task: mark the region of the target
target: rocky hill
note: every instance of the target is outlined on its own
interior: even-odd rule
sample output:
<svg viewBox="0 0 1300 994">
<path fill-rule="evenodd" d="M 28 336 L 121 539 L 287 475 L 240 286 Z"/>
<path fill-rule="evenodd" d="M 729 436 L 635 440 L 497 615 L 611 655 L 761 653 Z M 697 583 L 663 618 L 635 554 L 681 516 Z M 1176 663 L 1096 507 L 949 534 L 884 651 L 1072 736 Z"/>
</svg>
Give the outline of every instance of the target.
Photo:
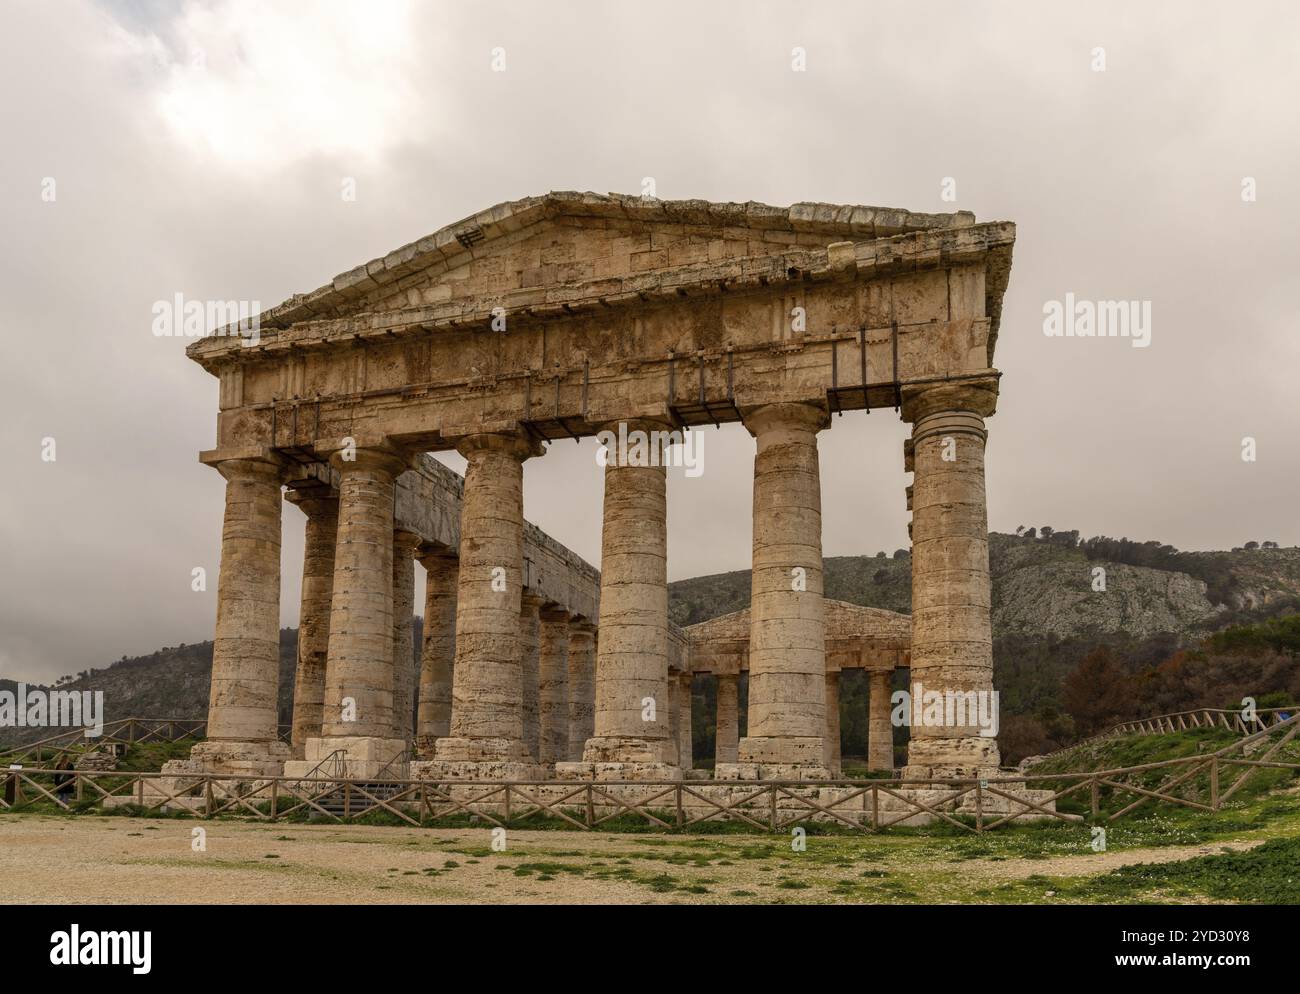
<svg viewBox="0 0 1300 994">
<path fill-rule="evenodd" d="M 1227 625 L 1300 607 L 1300 548 L 1262 548 L 1186 554 L 1158 544 L 1102 539 L 1079 542 L 1076 534 L 1044 530 L 1048 535 L 990 535 L 996 677 L 1005 711 L 1014 715 L 1058 706 L 1061 678 L 1097 645 L 1110 646 L 1135 666 L 1156 664 L 1175 650 Z M 131 716 L 202 717 L 206 712 L 212 645 L 204 641 L 119 661 L 60 684 L 63 689 L 104 689 L 106 720 Z M 910 613 L 910 556 L 902 549 L 891 556 L 826 558 L 826 596 L 862 605 Z M 670 585 L 670 617 L 684 626 L 748 606 L 750 589 L 748 570 L 682 580 Z M 281 633 L 281 721 L 289 722 L 297 632 L 288 628 Z M 34 730 L 2 728 L 0 745 L 42 738 Z M 695 725 L 702 736 L 711 732 L 707 702 Z M 1105 592 L 1093 591 L 1095 568 L 1105 569 Z M 13 681 L 0 680 L 0 689 L 14 689 Z"/>
</svg>

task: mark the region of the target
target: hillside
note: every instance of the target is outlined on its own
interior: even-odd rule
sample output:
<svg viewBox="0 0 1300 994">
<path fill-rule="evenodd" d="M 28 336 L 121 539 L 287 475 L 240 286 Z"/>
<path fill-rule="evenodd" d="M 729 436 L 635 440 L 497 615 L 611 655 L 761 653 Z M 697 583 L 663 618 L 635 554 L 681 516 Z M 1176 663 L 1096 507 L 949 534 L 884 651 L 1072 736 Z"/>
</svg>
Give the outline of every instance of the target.
<svg viewBox="0 0 1300 994">
<path fill-rule="evenodd" d="M 1011 754 L 1039 752 L 1073 738 L 1073 723 L 1060 721 L 1062 680 L 1097 648 L 1111 649 L 1133 673 L 1160 665 L 1180 649 L 1194 646 L 1205 636 L 1229 625 L 1295 610 L 1300 603 L 1300 549 L 1244 549 L 1227 552 L 1182 553 L 1163 545 L 1100 538 L 1079 542 L 1076 533 L 1031 530 L 1022 536 L 993 533 L 990 538 L 996 678 L 1005 715 L 1037 715 L 1030 733 L 1007 722 L 1018 741 Z M 104 689 L 106 720 L 131 716 L 204 717 L 213 645 L 201 642 L 122 660 L 61 685 L 64 689 Z M 892 556 L 826 558 L 825 595 L 860 605 L 910 612 L 910 556 L 901 550 Z M 747 570 L 683 580 L 670 584 L 670 618 L 680 625 L 690 624 L 748 606 L 750 580 Z M 845 755 L 857 755 L 865 732 L 865 684 L 849 679 L 843 685 Z M 712 683 L 700 680 L 696 693 L 695 724 L 698 755 L 712 754 Z M 297 632 L 290 628 L 281 632 L 281 722 L 289 722 Z M 13 744 L 45 736 L 43 730 L 0 728 L 0 744 Z M 1106 592 L 1092 591 L 1094 567 L 1106 569 Z M 0 680 L 0 689 L 13 689 L 12 681 Z"/>
</svg>

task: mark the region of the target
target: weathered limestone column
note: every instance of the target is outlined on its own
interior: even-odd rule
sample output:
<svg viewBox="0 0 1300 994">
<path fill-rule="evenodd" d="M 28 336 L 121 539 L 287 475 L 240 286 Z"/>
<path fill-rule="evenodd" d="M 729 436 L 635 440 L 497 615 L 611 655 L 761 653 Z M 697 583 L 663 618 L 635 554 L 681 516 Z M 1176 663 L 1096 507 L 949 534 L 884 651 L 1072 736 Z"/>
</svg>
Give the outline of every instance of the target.
<svg viewBox="0 0 1300 994">
<path fill-rule="evenodd" d="M 539 755 L 540 730 L 539 726 L 540 616 L 541 598 L 526 593 L 521 596 L 518 639 L 520 667 L 523 740 L 531 757 L 536 761 Z"/>
<path fill-rule="evenodd" d="M 719 674 L 716 678 L 716 713 L 715 768 L 720 764 L 737 762 L 737 751 L 739 736 L 738 709 L 738 675 Z"/>
<path fill-rule="evenodd" d="M 891 721 L 890 693 L 892 673 L 886 670 L 869 670 L 869 699 L 867 768 L 872 771 L 893 769 L 893 729 Z"/>
<path fill-rule="evenodd" d="M 340 474 L 339 511 L 321 737 L 305 740 L 305 759 L 286 764 L 285 775 L 304 776 L 338 750 L 344 750 L 344 774 L 362 779 L 380 774 L 405 776 L 405 763 L 394 763 L 406 749 L 406 741 L 394 736 L 394 510 L 396 477 L 408 466 L 405 459 L 384 444 L 339 450 L 330 458 L 331 466 Z"/>
<path fill-rule="evenodd" d="M 825 763 L 831 774 L 838 777 L 841 773 L 841 727 L 839 693 L 840 671 L 828 672 L 825 676 L 826 737 L 825 744 Z"/>
<path fill-rule="evenodd" d="M 416 755 L 424 760 L 432 757 L 436 741 L 450 733 L 455 636 L 457 559 L 447 551 L 430 549 L 420 556 L 419 561 L 426 571 L 426 589 L 423 622 L 416 743 Z"/>
<path fill-rule="evenodd" d="M 394 737 L 402 739 L 411 747 L 414 740 L 414 717 L 416 680 L 413 635 L 414 587 L 414 555 L 421 538 L 415 534 L 398 528 L 393 535 L 393 603 Z"/>
<path fill-rule="evenodd" d="M 567 662 L 568 670 L 568 706 L 569 726 L 567 760 L 573 762 L 581 761 L 583 749 L 586 742 L 594 733 L 595 627 L 585 622 L 575 621 L 570 624 Z"/>
<path fill-rule="evenodd" d="M 349 460 L 336 453 L 330 463 L 340 474 L 340 500 L 323 731 L 324 737 L 367 738 L 393 740 L 393 519 L 396 478 L 405 467 L 403 460 L 388 450 L 362 448 Z M 344 699 L 354 701 L 355 716 L 345 712 Z"/>
<path fill-rule="evenodd" d="M 828 422 L 826 411 L 812 404 L 775 404 L 759 407 L 745 416 L 745 426 L 756 438 L 753 503 L 753 550 L 749 668 L 749 734 L 738 744 L 739 764 L 759 767 L 739 773 L 769 777 L 828 777 L 825 761 L 825 633 L 823 595 L 820 486 L 816 435 Z"/>
<path fill-rule="evenodd" d="M 486 433 L 467 437 L 458 448 L 467 461 L 461 513 L 460 562 L 457 587 L 455 671 L 450 735 L 437 741 L 434 762 L 421 764 L 411 773 L 443 777 L 533 779 L 539 772 L 524 741 L 519 633 L 523 559 L 522 465 L 525 459 L 541 453 L 540 445 L 513 434 Z"/>
<path fill-rule="evenodd" d="M 911 455 L 914 478 L 912 500 L 913 629 L 911 659 L 913 713 L 934 693 L 968 693 L 972 712 L 978 695 L 993 693 L 989 571 L 984 461 L 986 434 L 984 418 L 993 413 L 996 400 L 996 379 L 904 389 L 903 419 L 912 423 Z M 906 776 L 972 776 L 998 767 L 999 755 L 995 737 L 981 735 L 977 722 L 971 721 L 940 726 L 912 724 Z"/>
<path fill-rule="evenodd" d="M 295 748 L 302 749 L 307 738 L 320 737 L 328 645 L 338 511 L 338 498 L 327 492 L 289 491 L 288 498 L 306 514 L 306 521 L 297 660 L 294 690 L 291 742 Z"/>
<path fill-rule="evenodd" d="M 540 615 L 539 665 L 538 695 L 539 711 L 539 763 L 550 767 L 569 759 L 569 705 L 568 656 L 570 636 L 568 613 L 560 609 L 544 609 Z"/>
<path fill-rule="evenodd" d="M 169 771 L 185 772 L 197 769 L 268 775 L 277 775 L 292 752 L 277 736 L 279 665 L 279 612 L 281 524 L 281 467 L 269 454 L 264 458 L 226 459 L 214 464 L 227 481 L 207 733 L 207 741 L 195 745 L 190 759 L 168 764 Z"/>
<path fill-rule="evenodd" d="M 600 618 L 596 673 L 596 708 L 594 736 L 586 742 L 582 761 L 593 766 L 589 774 L 608 779 L 669 778 L 681 775 L 675 761 L 677 750 L 669 729 L 668 632 L 666 563 L 666 472 L 659 455 L 649 456 L 650 445 L 628 445 L 621 455 L 617 446 L 609 448 L 604 477 Z M 642 431 L 646 440 L 667 429 L 659 423 L 639 421 L 626 423 L 626 438 Z"/>
<path fill-rule="evenodd" d="M 692 709 L 693 687 L 693 673 L 683 672 L 678 677 L 680 692 L 678 703 L 679 712 L 677 728 L 679 764 L 683 771 L 693 769 L 693 720 Z"/>
</svg>

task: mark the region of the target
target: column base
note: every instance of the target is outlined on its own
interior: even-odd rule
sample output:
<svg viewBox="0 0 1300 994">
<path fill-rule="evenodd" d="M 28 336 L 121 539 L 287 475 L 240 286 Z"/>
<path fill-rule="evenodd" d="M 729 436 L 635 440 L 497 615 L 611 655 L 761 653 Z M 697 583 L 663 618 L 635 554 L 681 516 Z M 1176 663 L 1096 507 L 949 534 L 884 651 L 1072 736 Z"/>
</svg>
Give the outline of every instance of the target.
<svg viewBox="0 0 1300 994">
<path fill-rule="evenodd" d="M 526 761 L 462 761 L 434 759 L 416 761 L 410 764 L 409 779 L 440 782 L 453 781 L 533 781 L 551 779 L 552 773 L 549 768 Z"/>
<path fill-rule="evenodd" d="M 1000 755 L 995 737 L 972 736 L 959 738 L 931 737 L 913 738 L 909 741 L 907 762 L 902 771 L 903 778 L 979 778 L 999 775 Z"/>
<path fill-rule="evenodd" d="M 680 767 L 665 763 L 653 762 L 591 762 L 585 761 L 556 763 L 555 774 L 557 779 L 567 781 L 654 781 L 683 779 L 683 772 Z"/>
<path fill-rule="evenodd" d="M 211 774 L 242 776 L 251 779 L 280 776 L 287 761 L 292 761 L 294 753 L 290 746 L 280 741 L 245 741 L 205 740 L 194 745 L 188 759 L 167 761 L 160 772 L 178 777 Z"/>
<path fill-rule="evenodd" d="M 407 750 L 406 740 L 364 736 L 308 738 L 304 744 L 305 759 L 284 763 L 284 775 L 290 777 L 311 777 L 321 779 L 367 779 L 377 777 L 382 773 L 386 779 L 405 779 L 407 775 L 407 762 L 393 762 Z M 331 758 L 339 749 L 345 751 L 343 756 Z"/>
<path fill-rule="evenodd" d="M 793 780 L 822 781 L 838 779 L 825 765 L 806 764 L 754 763 L 739 762 L 715 764 L 713 779 L 721 781 L 734 780 Z"/>
<path fill-rule="evenodd" d="M 780 737 L 768 736 L 763 737 L 751 736 L 740 739 L 737 752 L 737 763 L 741 765 L 754 764 L 765 766 L 805 766 L 828 772 L 827 767 L 824 740 L 821 736 Z"/>
<path fill-rule="evenodd" d="M 605 765 L 613 764 L 626 765 L 661 765 L 677 768 L 677 744 L 671 739 L 647 739 L 631 736 L 596 736 L 587 740 L 582 755 L 582 763 Z"/>
<path fill-rule="evenodd" d="M 538 765 L 536 759 L 528 751 L 522 740 L 494 737 L 449 737 L 438 738 L 435 745 L 433 758 L 438 761 L 457 763 L 516 763 L 534 766 Z"/>
</svg>

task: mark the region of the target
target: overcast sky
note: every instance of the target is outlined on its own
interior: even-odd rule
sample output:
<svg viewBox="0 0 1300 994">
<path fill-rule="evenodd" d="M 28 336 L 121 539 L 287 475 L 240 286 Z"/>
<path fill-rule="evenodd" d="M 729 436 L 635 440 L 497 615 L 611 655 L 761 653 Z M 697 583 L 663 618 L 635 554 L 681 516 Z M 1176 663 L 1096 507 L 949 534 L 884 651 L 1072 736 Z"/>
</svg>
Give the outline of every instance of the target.
<svg viewBox="0 0 1300 994">
<path fill-rule="evenodd" d="M 489 205 L 555 189 L 637 192 L 651 175 L 661 198 L 877 204 L 1016 221 L 1018 237 L 996 359 L 1005 376 L 988 448 L 989 524 L 1000 531 L 1030 524 L 1164 541 L 1186 549 L 1225 548 L 1253 539 L 1298 544 L 1297 303 L 1300 18 L 1291 4 L 986 3 L 325 3 L 5 1 L 0 56 L 0 677 L 42 680 L 164 646 L 212 638 L 224 481 L 195 457 L 214 442 L 217 382 L 182 355 L 186 341 L 152 335 L 152 304 L 174 297 L 278 301 Z M 844 416 L 821 436 L 825 555 L 871 554 L 907 545 L 901 424 L 890 411 Z M 708 435 L 704 476 L 670 479 L 670 578 L 748 568 L 753 440 L 734 426 Z M 588 443 L 560 443 L 526 466 L 526 515 L 593 563 L 599 563 L 601 478 Z M 1045 337 L 1042 307 L 1070 292 L 1081 298 L 1151 301 L 1152 343 Z M 283 623 L 296 625 L 303 515 L 285 506 Z M 193 567 L 208 568 L 208 591 L 190 591 Z M 1257 461 L 1240 458 L 1245 436 L 1257 439 Z M 340 197 L 343 177 L 356 179 L 356 202 Z M 956 203 L 940 199 L 945 176 L 955 181 Z M 794 48 L 806 50 L 806 72 L 791 69 Z M 55 438 L 55 461 L 42 461 L 42 439 Z M 506 72 L 491 71 L 496 47 L 505 49 Z M 1254 178 L 1257 200 L 1242 200 L 1245 178 Z"/>
</svg>

